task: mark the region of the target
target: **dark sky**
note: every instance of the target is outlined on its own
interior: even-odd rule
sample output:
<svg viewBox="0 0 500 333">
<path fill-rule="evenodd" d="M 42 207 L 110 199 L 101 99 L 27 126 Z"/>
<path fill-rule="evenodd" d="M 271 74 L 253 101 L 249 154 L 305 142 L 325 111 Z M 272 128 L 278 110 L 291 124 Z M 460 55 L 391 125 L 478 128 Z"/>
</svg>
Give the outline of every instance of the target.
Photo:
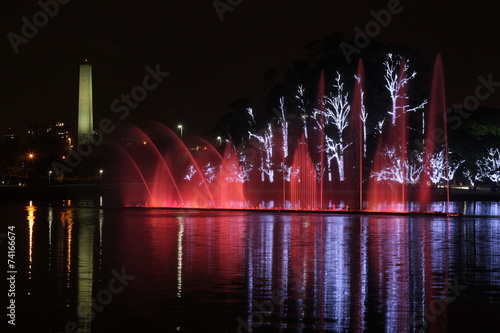
<svg viewBox="0 0 500 333">
<path fill-rule="evenodd" d="M 131 112 L 126 121 L 135 122 L 154 119 L 172 126 L 183 123 L 186 133 L 204 135 L 212 129 L 218 117 L 227 111 L 226 106 L 236 98 L 247 97 L 257 100 L 262 91 L 262 76 L 270 66 L 284 72 L 296 60 L 306 58 L 305 43 L 335 32 L 342 32 L 349 38 L 354 36 L 356 25 L 363 30 L 366 23 L 373 20 L 370 11 L 387 9 L 388 1 L 369 1 L 297 0 L 291 1 L 221 0 L 222 3 L 240 3 L 232 12 L 226 11 L 222 23 L 213 5 L 213 0 L 193 1 L 73 0 L 59 7 L 58 13 L 25 44 L 20 44 L 16 55 L 8 37 L 9 31 L 22 36 L 23 16 L 32 22 L 34 14 L 42 9 L 36 1 L 22 1 L 6 0 L 0 4 L 1 52 L 3 60 L 0 67 L 0 124 L 3 130 L 10 125 L 23 132 L 31 120 L 43 125 L 56 118 L 67 120 L 76 129 L 78 85 L 78 65 L 86 57 L 93 65 L 95 121 L 105 117 L 118 118 L 111 111 L 111 102 L 141 83 L 146 73 L 145 67 L 159 65 L 162 71 L 169 72 L 169 77 Z M 461 102 L 469 95 L 474 95 L 479 76 L 492 76 L 493 81 L 500 81 L 499 65 L 500 49 L 498 45 L 500 26 L 496 9 L 487 0 L 463 1 L 400 0 L 402 11 L 392 17 L 390 22 L 376 38 L 380 42 L 404 45 L 419 52 L 431 68 L 436 53 L 443 53 L 449 106 Z M 481 104 L 500 108 L 500 88 Z"/>
</svg>

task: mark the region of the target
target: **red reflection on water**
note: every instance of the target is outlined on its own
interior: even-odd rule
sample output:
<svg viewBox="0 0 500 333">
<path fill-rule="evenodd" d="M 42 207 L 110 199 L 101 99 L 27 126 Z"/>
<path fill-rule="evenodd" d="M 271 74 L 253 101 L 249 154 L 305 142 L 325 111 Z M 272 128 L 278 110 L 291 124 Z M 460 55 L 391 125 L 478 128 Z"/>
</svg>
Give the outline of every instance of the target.
<svg viewBox="0 0 500 333">
<path fill-rule="evenodd" d="M 216 212 L 120 209 L 104 210 L 102 218 L 94 209 L 52 208 L 62 222 L 54 225 L 53 270 L 47 270 L 47 258 L 39 254 L 45 252 L 51 238 L 38 236 L 46 234 L 45 211 L 39 208 L 33 213 L 22 211 L 23 219 L 37 217 L 31 240 L 29 223 L 23 226 L 19 246 L 24 248 L 29 259 L 29 245 L 33 245 L 33 294 L 39 301 L 43 290 L 51 295 L 50 305 L 57 304 L 52 312 L 36 318 L 35 323 L 54 319 L 62 328 L 60 313 L 77 315 L 79 305 L 88 313 L 92 297 L 107 285 L 110 270 L 124 268 L 127 273 L 136 277 L 91 324 L 102 332 L 111 324 L 126 328 L 134 321 L 123 313 L 131 314 L 145 325 L 150 322 L 169 330 L 199 331 L 201 327 L 216 327 L 223 331 L 234 331 L 240 323 L 236 319 L 257 320 L 256 314 L 263 315 L 265 327 L 324 331 L 410 331 L 422 328 L 431 332 L 447 331 L 454 320 L 448 304 L 439 300 L 453 295 L 451 286 L 466 253 L 467 274 L 473 274 L 483 283 L 495 286 L 500 223 L 483 220 L 455 223 L 455 219 L 388 216 L 334 216 L 330 215 L 233 212 Z M 258 308 L 264 302 L 272 302 L 274 308 L 268 312 Z M 66 284 L 67 262 L 72 266 L 71 284 Z M 97 224 L 102 222 L 103 234 L 97 232 Z M 72 238 L 72 251 L 68 252 L 68 238 Z M 89 322 L 89 317 L 81 317 L 82 322 Z M 476 264 L 480 273 L 470 268 Z M 102 235 L 102 246 L 96 239 Z M 51 278 L 57 282 L 46 285 Z"/>
</svg>

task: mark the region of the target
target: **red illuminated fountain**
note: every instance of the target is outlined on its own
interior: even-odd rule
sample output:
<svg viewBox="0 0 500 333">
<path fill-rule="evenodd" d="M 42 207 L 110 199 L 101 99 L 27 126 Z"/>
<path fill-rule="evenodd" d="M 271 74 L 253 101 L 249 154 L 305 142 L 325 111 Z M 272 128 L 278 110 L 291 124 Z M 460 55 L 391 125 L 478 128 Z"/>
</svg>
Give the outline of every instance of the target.
<svg viewBox="0 0 500 333">
<path fill-rule="evenodd" d="M 422 187 L 419 194 L 419 201 L 423 207 L 428 208 L 431 201 L 432 184 L 431 179 L 432 161 L 432 157 L 440 151 L 444 151 L 445 160 L 449 161 L 448 151 L 446 109 L 443 68 L 442 58 L 439 53 L 435 62 L 432 83 L 432 89 L 430 99 L 430 106 L 428 114 L 425 119 L 427 124 L 428 129 L 425 134 L 424 146 L 423 167 L 427 172 L 423 172 L 421 181 Z M 446 189 L 448 206 L 446 211 L 449 211 L 450 192 L 449 179 L 451 177 L 446 177 Z M 445 174 L 449 175 L 449 163 L 445 163 Z"/>
<path fill-rule="evenodd" d="M 297 210 L 302 209 L 311 210 L 318 209 L 320 200 L 317 195 L 318 189 L 318 185 L 317 174 L 310 156 L 304 136 L 303 134 L 294 154 L 292 167 L 290 173 L 290 183 L 288 192 L 290 195 L 290 208 Z M 321 178 L 319 184 L 321 187 Z"/>
<path fill-rule="evenodd" d="M 136 206 L 211 209 L 269 209 L 317 211 L 418 212 L 431 210 L 432 159 L 440 149 L 448 154 L 446 141 L 438 142 L 431 136 L 439 129 L 446 131 L 446 116 L 441 56 L 437 57 L 434 73 L 429 107 L 424 109 L 425 101 L 419 106 L 411 108 L 407 92 L 409 83 L 415 74 L 410 71 L 407 59 L 388 54 L 385 64 L 386 70 L 385 81 L 390 97 L 390 107 L 385 118 L 378 121 L 377 129 L 368 130 L 368 109 L 364 102 L 364 64 L 359 62 L 352 95 L 345 89 L 339 73 L 332 88 L 326 87 L 323 72 L 316 92 L 317 100 L 312 102 L 313 111 L 302 104 L 302 115 L 292 121 L 286 118 L 286 110 L 283 99 L 280 104 L 281 115 L 258 133 L 248 133 L 248 139 L 240 146 L 235 148 L 229 139 L 217 149 L 204 139 L 194 137 L 182 140 L 168 127 L 156 122 L 150 122 L 140 128 L 125 124 L 118 126 L 111 143 L 101 145 L 99 163 L 108 163 L 107 170 L 116 170 L 113 181 L 121 184 L 122 202 L 124 206 Z M 422 109 L 422 130 L 419 135 L 410 134 L 409 113 Z M 379 140 L 371 156 L 367 155 L 367 141 Z M 304 91 L 299 87 L 298 100 L 303 103 Z M 248 109 L 249 115 L 253 119 L 252 111 Z"/>
<path fill-rule="evenodd" d="M 373 173 L 368 185 L 368 209 L 378 211 L 407 211 L 406 203 L 407 199 L 407 184 L 411 182 L 410 174 L 410 162 L 407 158 L 408 154 L 407 97 L 406 88 L 407 90 L 406 62 L 403 57 L 399 66 L 399 73 L 395 70 L 388 72 L 386 76 L 386 81 L 390 89 L 391 95 L 391 109 L 389 112 L 390 118 L 385 120 L 383 130 L 380 134 L 373 165 L 371 169 Z"/>
</svg>

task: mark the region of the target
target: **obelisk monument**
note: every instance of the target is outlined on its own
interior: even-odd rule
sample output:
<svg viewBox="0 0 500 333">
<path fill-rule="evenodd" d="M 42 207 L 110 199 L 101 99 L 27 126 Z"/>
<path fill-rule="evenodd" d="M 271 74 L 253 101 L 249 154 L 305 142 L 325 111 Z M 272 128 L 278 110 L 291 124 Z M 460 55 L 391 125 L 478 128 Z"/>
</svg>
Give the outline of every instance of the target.
<svg viewBox="0 0 500 333">
<path fill-rule="evenodd" d="M 78 117 L 78 140 L 79 144 L 88 143 L 93 141 L 93 112 L 92 89 L 92 65 L 85 63 L 80 65 L 79 92 Z"/>
</svg>

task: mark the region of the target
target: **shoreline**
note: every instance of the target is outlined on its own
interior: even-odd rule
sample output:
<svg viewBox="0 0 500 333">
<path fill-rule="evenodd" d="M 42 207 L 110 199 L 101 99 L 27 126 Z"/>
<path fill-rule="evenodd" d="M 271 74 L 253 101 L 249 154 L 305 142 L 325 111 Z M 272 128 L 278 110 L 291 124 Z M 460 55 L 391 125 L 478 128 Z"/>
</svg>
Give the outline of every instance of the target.
<svg viewBox="0 0 500 333">
<path fill-rule="evenodd" d="M 34 200 L 59 200 L 76 199 L 94 196 L 106 195 L 117 193 L 116 188 L 122 185 L 114 184 L 80 183 L 68 184 L 52 184 L 19 186 L 7 185 L 0 185 L 0 203 L 11 201 Z M 450 195 L 450 201 L 455 202 L 467 201 L 472 202 L 487 201 L 492 202 L 496 201 L 500 202 L 500 191 L 493 192 L 485 186 L 479 188 L 475 191 L 462 188 L 451 188 Z M 441 187 L 433 193 L 431 201 L 446 201 L 446 192 Z M 333 191 L 325 191 L 325 193 L 331 193 L 335 192 L 340 197 L 344 194 L 352 195 L 353 191 L 339 190 Z M 415 201 L 416 192 L 408 191 L 408 201 Z M 261 190 L 262 194 L 269 194 L 271 191 Z M 367 191 L 364 191 L 364 196 L 366 196 Z M 354 193 L 359 193 L 355 190 Z"/>
</svg>

